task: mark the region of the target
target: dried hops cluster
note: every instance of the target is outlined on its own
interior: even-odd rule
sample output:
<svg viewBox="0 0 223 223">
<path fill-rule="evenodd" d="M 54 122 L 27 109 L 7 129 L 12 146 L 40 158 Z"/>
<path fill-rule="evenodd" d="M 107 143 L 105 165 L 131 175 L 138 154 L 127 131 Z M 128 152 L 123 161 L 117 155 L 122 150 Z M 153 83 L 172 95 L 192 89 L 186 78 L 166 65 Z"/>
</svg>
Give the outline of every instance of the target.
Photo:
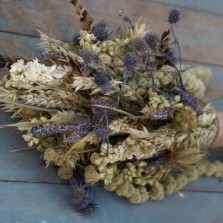
<svg viewBox="0 0 223 223">
<path fill-rule="evenodd" d="M 135 23 L 121 9 L 119 15 L 123 20 L 126 27 L 116 29 L 111 27 L 104 21 L 92 25 L 92 18 L 87 14 L 87 10 L 72 0 L 72 2 L 79 14 L 83 30 L 76 34 L 70 43 L 50 38 L 41 32 L 41 45 L 44 51 L 41 58 L 28 61 L 20 60 L 14 62 L 10 60 L 9 73 L 4 76 L 0 86 L 0 102 L 4 103 L 4 109 L 21 118 L 20 122 L 6 126 L 17 127 L 22 133 L 24 139 L 30 147 L 34 147 L 43 154 L 42 158 L 46 165 L 56 165 L 58 169 L 58 175 L 65 180 L 70 180 L 71 188 L 71 201 L 74 207 L 85 215 L 91 215 L 96 209 L 96 205 L 93 199 L 87 196 L 89 188 L 99 181 L 103 181 L 104 188 L 128 199 L 133 203 L 142 203 L 149 199 L 161 199 L 167 194 L 173 193 L 192 180 L 203 174 L 221 176 L 223 171 L 222 164 L 217 163 L 211 164 L 204 160 L 206 148 L 216 136 L 218 130 L 215 111 L 205 102 L 204 97 L 206 86 L 211 75 L 206 68 L 189 68 L 178 64 L 172 45 L 177 43 L 173 25 L 180 21 L 180 12 L 175 9 L 171 11 L 168 18 L 169 26 L 160 37 L 148 29 L 146 24 L 139 21 Z M 177 175 L 173 174 L 180 167 L 180 171 Z M 76 176 L 81 172 L 81 180 Z"/>
</svg>

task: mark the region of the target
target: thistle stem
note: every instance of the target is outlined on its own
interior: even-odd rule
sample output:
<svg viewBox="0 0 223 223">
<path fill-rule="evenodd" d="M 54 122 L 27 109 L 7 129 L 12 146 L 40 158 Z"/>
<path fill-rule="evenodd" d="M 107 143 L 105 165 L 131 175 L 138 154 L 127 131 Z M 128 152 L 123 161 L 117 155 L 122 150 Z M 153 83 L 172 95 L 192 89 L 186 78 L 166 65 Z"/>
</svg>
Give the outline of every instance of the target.
<svg viewBox="0 0 223 223">
<path fill-rule="evenodd" d="M 151 67 L 151 63 L 148 55 L 146 58 L 146 68 L 151 77 L 152 81 L 152 86 L 155 87 L 154 75 Z"/>
</svg>

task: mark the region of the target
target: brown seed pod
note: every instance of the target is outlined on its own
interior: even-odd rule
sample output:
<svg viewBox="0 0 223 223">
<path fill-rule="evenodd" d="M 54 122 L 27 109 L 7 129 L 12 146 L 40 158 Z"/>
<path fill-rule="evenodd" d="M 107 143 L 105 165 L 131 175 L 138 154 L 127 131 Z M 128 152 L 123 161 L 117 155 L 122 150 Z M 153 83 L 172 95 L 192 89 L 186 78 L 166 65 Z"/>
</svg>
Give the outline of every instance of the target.
<svg viewBox="0 0 223 223">
<path fill-rule="evenodd" d="M 197 126 L 197 121 L 196 112 L 190 108 L 186 107 L 183 108 L 176 111 L 173 117 L 173 123 L 178 129 L 182 131 L 186 131 L 191 129 Z"/>
<path fill-rule="evenodd" d="M 76 11 L 76 14 L 79 16 L 80 20 L 80 25 L 82 30 L 90 30 L 91 28 L 91 26 L 93 22 L 93 18 L 89 15 L 87 10 L 86 9 L 79 1 L 80 0 L 71 0 L 70 3 L 73 4 L 74 7 Z"/>
</svg>

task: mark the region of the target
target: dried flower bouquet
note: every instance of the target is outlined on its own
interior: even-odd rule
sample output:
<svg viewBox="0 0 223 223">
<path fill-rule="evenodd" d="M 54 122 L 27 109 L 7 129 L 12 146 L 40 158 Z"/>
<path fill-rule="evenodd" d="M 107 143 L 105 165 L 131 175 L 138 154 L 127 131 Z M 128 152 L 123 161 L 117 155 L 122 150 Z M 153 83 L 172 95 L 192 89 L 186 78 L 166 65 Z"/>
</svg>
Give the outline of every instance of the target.
<svg viewBox="0 0 223 223">
<path fill-rule="evenodd" d="M 201 67 L 186 67 L 181 64 L 181 54 L 179 44 L 174 31 L 175 25 L 180 19 L 180 12 L 175 9 L 171 10 L 168 17 L 168 26 L 159 39 L 156 34 L 151 32 L 146 24 L 141 21 L 134 22 L 120 10 L 120 26 L 111 28 L 105 21 L 95 24 L 86 9 L 77 1 L 71 1 L 80 19 L 81 29 L 79 33 L 75 35 L 72 42 L 65 42 L 51 38 L 40 31 L 41 46 L 44 50 L 39 58 L 34 59 L 5 57 L 0 56 L 0 68 L 9 67 L 9 73 L 5 74 L 0 84 L 0 101 L 4 110 L 21 119 L 19 123 L 4 125 L 10 127 L 16 127 L 20 132 L 30 148 L 35 148 L 42 153 L 40 162 L 46 166 L 53 165 L 58 166 L 58 174 L 62 179 L 70 181 L 71 189 L 71 201 L 74 207 L 85 215 L 90 215 L 95 211 L 97 206 L 94 200 L 88 196 L 88 191 L 97 181 L 102 181 L 104 188 L 126 198 L 133 203 L 142 203 L 149 199 L 160 200 L 166 195 L 178 191 L 187 184 L 202 175 L 223 177 L 223 164 L 217 161 L 212 163 L 206 160 L 207 148 L 217 135 L 218 125 L 214 109 L 204 101 L 204 95 L 206 86 L 211 75 L 210 71 Z M 174 47 L 178 50 L 179 60 L 174 53 Z"/>
</svg>

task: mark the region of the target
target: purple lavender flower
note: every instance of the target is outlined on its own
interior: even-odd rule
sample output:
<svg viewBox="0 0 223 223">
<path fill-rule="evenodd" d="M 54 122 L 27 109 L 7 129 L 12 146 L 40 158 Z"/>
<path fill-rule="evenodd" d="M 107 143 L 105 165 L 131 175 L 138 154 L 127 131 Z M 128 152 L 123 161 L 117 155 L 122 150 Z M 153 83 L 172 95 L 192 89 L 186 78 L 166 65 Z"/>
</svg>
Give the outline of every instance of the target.
<svg viewBox="0 0 223 223">
<path fill-rule="evenodd" d="M 180 96 L 181 101 L 184 105 L 193 107 L 196 111 L 198 113 L 202 112 L 201 111 L 200 104 L 198 99 L 192 95 L 189 94 L 180 88 L 179 87 L 175 87 L 174 90 L 175 93 Z"/>
<path fill-rule="evenodd" d="M 119 14 L 119 15 L 124 21 L 128 23 L 130 28 L 133 29 L 134 29 L 134 25 L 132 21 L 128 16 L 123 14 L 123 9 L 120 9 Z"/>
<path fill-rule="evenodd" d="M 168 160 L 170 156 L 170 151 L 168 150 L 163 150 L 161 151 L 160 151 L 156 153 L 150 158 L 146 160 L 147 164 L 148 165 L 144 167 L 145 170 L 149 170 L 151 167 L 155 167 L 160 164 Z"/>
<path fill-rule="evenodd" d="M 169 119 L 170 113 L 170 112 L 169 108 L 165 108 L 160 111 L 156 112 L 152 112 L 151 114 L 151 118 L 157 120 L 165 120 Z"/>
<path fill-rule="evenodd" d="M 93 126 L 91 122 L 85 122 L 83 123 L 82 123 L 76 126 L 75 131 L 76 132 L 72 134 L 64 139 L 64 142 L 67 143 L 71 143 L 79 139 L 89 132 L 93 129 Z"/>
<path fill-rule="evenodd" d="M 74 124 L 70 124 L 64 125 L 66 124 L 62 124 L 60 125 L 56 125 L 44 126 L 42 125 L 34 127 L 31 130 L 31 132 L 34 136 L 38 134 L 44 136 L 49 136 L 57 134 L 62 134 L 68 131 L 73 131 L 77 129 L 78 127 L 78 125 Z"/>
</svg>

